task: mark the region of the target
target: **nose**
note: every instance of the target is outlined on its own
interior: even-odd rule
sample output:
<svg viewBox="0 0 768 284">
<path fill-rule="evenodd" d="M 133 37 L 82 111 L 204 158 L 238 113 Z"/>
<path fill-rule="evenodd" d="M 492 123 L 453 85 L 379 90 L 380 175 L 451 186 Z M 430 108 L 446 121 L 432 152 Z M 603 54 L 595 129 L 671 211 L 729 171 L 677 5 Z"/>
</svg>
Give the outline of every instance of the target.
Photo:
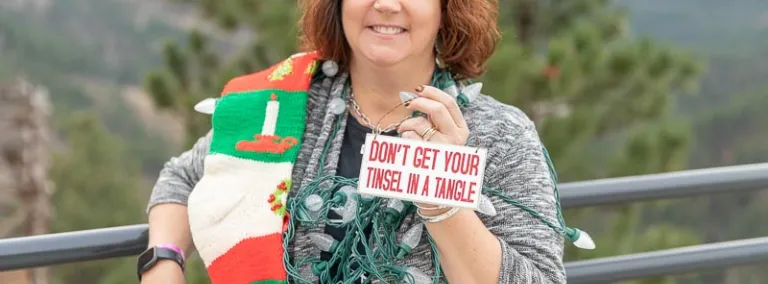
<svg viewBox="0 0 768 284">
<path fill-rule="evenodd" d="M 399 12 L 402 10 L 402 6 L 400 2 L 402 0 L 377 0 L 374 4 L 374 8 L 378 11 L 386 13 L 394 13 Z"/>
</svg>

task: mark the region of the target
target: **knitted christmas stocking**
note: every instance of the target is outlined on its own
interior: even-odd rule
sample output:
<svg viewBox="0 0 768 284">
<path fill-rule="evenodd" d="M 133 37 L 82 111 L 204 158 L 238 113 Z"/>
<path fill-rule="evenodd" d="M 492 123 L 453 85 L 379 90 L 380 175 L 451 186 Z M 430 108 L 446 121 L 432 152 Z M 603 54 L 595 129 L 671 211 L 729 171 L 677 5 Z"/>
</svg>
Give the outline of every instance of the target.
<svg viewBox="0 0 768 284">
<path fill-rule="evenodd" d="M 286 283 L 287 274 L 283 264 L 283 233 L 288 220 L 285 203 L 291 184 L 291 174 L 300 146 L 305 127 L 305 110 L 308 90 L 312 75 L 317 68 L 316 53 L 308 53 L 294 56 L 264 71 L 235 78 L 226 85 L 213 113 L 213 135 L 209 153 L 205 160 L 204 175 L 195 187 L 188 200 L 188 212 L 193 241 L 206 266 L 208 274 L 213 284 Z"/>
</svg>

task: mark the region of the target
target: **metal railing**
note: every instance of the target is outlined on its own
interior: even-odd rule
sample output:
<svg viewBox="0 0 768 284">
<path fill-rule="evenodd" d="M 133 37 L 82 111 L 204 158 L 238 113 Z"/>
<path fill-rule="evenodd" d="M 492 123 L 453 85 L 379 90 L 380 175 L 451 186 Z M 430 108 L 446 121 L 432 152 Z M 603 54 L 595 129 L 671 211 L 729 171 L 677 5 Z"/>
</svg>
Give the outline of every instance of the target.
<svg viewBox="0 0 768 284">
<path fill-rule="evenodd" d="M 685 171 L 670 173 L 616 178 L 560 184 L 561 201 L 564 208 L 582 207 L 691 196 L 707 194 L 768 189 L 768 163 Z M 683 273 L 710 268 L 724 267 L 768 261 L 768 237 L 693 246 L 650 252 L 566 263 L 568 283 L 596 283 Z M 145 249 L 148 239 L 148 226 L 136 225 L 0 240 L 0 271 L 11 270 L 137 255 Z"/>
</svg>

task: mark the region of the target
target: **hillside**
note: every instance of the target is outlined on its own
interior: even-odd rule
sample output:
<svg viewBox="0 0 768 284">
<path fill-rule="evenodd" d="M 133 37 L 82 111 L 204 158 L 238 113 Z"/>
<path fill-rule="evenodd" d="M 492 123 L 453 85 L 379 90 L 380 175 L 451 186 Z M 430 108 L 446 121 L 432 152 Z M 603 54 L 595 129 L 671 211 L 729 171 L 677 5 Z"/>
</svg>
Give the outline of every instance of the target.
<svg viewBox="0 0 768 284">
<path fill-rule="evenodd" d="M 768 107 L 768 101 L 760 100 L 760 96 L 768 96 L 764 91 L 767 85 L 765 80 L 768 76 L 768 1 L 752 0 L 719 1 L 715 0 L 677 0 L 673 1 L 657 0 L 616 0 L 621 5 L 626 6 L 631 16 L 631 27 L 635 36 L 650 36 L 657 40 L 665 41 L 693 51 L 706 60 L 707 70 L 702 77 L 700 91 L 696 96 L 681 96 L 677 101 L 678 110 L 690 118 L 697 136 L 696 145 L 692 150 L 692 167 L 708 167 L 736 163 L 768 161 L 768 154 L 761 145 L 768 145 L 768 137 L 748 134 L 764 132 L 768 125 L 758 114 L 759 110 Z M 721 128 L 731 128 L 729 134 L 734 136 L 727 139 L 718 138 L 712 133 L 721 133 Z M 727 148 L 730 154 L 719 153 Z"/>
<path fill-rule="evenodd" d="M 763 50 L 768 43 L 768 2 L 761 0 L 737 0 L 729 1 L 707 0 L 616 0 L 615 2 L 628 8 L 631 15 L 631 27 L 637 35 L 652 35 L 654 39 L 672 42 L 677 45 L 708 54 L 718 53 L 727 55 L 748 53 Z"/>
<path fill-rule="evenodd" d="M 201 21 L 192 7 L 163 1 L 141 0 L 15 0 L 0 2 L 0 55 L 0 79 L 22 74 L 50 88 L 56 109 L 56 122 L 75 110 L 92 109 L 98 105 L 97 111 L 111 131 L 126 139 L 143 160 L 147 173 L 153 172 L 173 148 L 156 145 L 173 145 L 181 135 L 179 125 L 168 114 L 157 114 L 140 86 L 147 71 L 162 64 L 161 47 L 164 40 L 183 41 L 189 28 L 198 27 L 229 43 L 231 38 L 215 33 L 215 29 Z M 679 98 L 679 110 L 691 117 L 703 116 L 724 105 L 740 101 L 739 95 L 763 88 L 768 70 L 768 53 L 765 49 L 768 45 L 768 2 L 757 0 L 741 0 L 728 2 L 709 0 L 680 0 L 674 1 L 652 0 L 616 0 L 618 4 L 627 7 L 633 32 L 636 36 L 648 36 L 693 50 L 708 62 L 708 69 L 703 78 L 700 95 Z"/>
<path fill-rule="evenodd" d="M 633 33 L 637 36 L 651 36 L 656 40 L 666 41 L 693 51 L 708 60 L 709 68 L 703 79 L 701 91 L 699 98 L 687 99 L 682 104 L 694 110 L 701 110 L 709 106 L 727 102 L 730 94 L 746 92 L 761 88 L 764 84 L 764 79 L 768 74 L 768 46 L 768 1 L 754 0 L 719 1 L 713 0 L 678 0 L 674 1 L 656 0 L 617 0 L 619 4 L 627 7 L 630 12 Z"/>
<path fill-rule="evenodd" d="M 78 146 L 71 156 L 56 157 L 58 167 L 52 171 L 58 188 L 56 231 L 68 231 L 145 222 L 143 211 L 147 191 L 163 164 L 170 156 L 180 153 L 183 127 L 172 114 L 157 111 L 142 87 L 147 72 L 163 64 L 162 47 L 165 40 L 183 43 L 192 27 L 200 28 L 215 39 L 216 48 L 231 49 L 249 40 L 242 33 L 229 37 L 199 19 L 196 10 L 177 1 L 163 0 L 0 0 L 0 80 L 22 75 L 48 88 L 55 107 L 52 123 L 57 127 L 59 140 Z M 676 97 L 677 112 L 690 122 L 693 132 L 689 166 L 695 168 L 768 161 L 768 117 L 764 111 L 768 103 L 768 0 L 717 1 L 713 0 L 616 0 L 627 7 L 634 36 L 647 36 L 695 51 L 707 64 L 699 95 Z M 766 216 L 759 199 L 742 195 L 729 198 L 717 197 L 711 203 L 691 202 L 696 206 L 671 206 L 655 208 L 645 224 L 653 224 L 657 220 L 671 220 L 682 228 L 694 228 L 703 235 L 706 227 L 717 222 L 731 226 L 727 236 L 703 236 L 709 241 L 766 234 L 759 226 L 753 226 L 759 216 Z M 123 283 L 116 279 L 134 279 L 134 259 L 127 258 L 113 262 L 92 262 L 60 267 L 61 283 Z M 205 273 L 200 262 L 191 264 L 191 273 Z M 92 111 L 98 119 L 92 120 L 79 115 L 78 111 Z M 587 218 L 593 226 L 609 226 Z M 103 132 L 98 122 L 103 122 L 110 135 Z M 747 206 L 741 199 L 752 201 L 755 206 Z M 138 164 L 140 173 L 134 173 L 134 164 Z M 93 202 L 95 196 L 102 195 L 100 202 Z M 752 223 L 732 221 L 755 219 Z M 144 184 L 138 184 L 139 175 L 143 176 Z M 747 213 L 738 212 L 740 208 L 749 208 Z"/>
<path fill-rule="evenodd" d="M 27 4 L 10 6 L 6 4 L 0 11 L 0 66 L 0 79 L 6 79 L 12 76 L 24 76 L 48 88 L 55 106 L 54 125 L 62 127 L 74 111 L 86 110 L 95 111 L 113 133 L 127 140 L 130 148 L 142 162 L 145 172 L 149 174 L 156 172 L 182 134 L 179 128 L 179 123 L 170 116 L 156 113 L 148 97 L 141 89 L 143 74 L 163 61 L 158 49 L 164 40 L 180 40 L 186 35 L 185 31 L 165 24 L 164 18 L 140 17 L 142 10 L 132 1 L 57 0 L 46 5 L 33 5 L 33 1 L 20 1 Z"/>
</svg>

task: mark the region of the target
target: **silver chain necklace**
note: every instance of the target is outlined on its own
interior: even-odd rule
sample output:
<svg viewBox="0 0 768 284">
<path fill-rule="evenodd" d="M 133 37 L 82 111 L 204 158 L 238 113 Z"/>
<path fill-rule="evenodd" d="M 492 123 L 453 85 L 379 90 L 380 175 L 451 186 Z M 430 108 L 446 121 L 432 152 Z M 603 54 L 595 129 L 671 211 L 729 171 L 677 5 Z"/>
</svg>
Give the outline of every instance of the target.
<svg viewBox="0 0 768 284">
<path fill-rule="evenodd" d="M 360 118 L 362 118 L 364 124 L 368 127 L 372 129 L 374 134 L 379 134 L 392 131 L 396 129 L 406 120 L 411 117 L 407 117 L 396 123 L 391 124 L 385 128 L 381 128 L 373 124 L 367 116 L 362 112 L 360 107 L 358 103 L 356 102 L 355 97 L 353 92 L 350 92 L 350 96 L 352 107 L 353 109 Z M 382 119 L 401 105 L 398 105 L 387 113 L 380 119 Z"/>
</svg>

